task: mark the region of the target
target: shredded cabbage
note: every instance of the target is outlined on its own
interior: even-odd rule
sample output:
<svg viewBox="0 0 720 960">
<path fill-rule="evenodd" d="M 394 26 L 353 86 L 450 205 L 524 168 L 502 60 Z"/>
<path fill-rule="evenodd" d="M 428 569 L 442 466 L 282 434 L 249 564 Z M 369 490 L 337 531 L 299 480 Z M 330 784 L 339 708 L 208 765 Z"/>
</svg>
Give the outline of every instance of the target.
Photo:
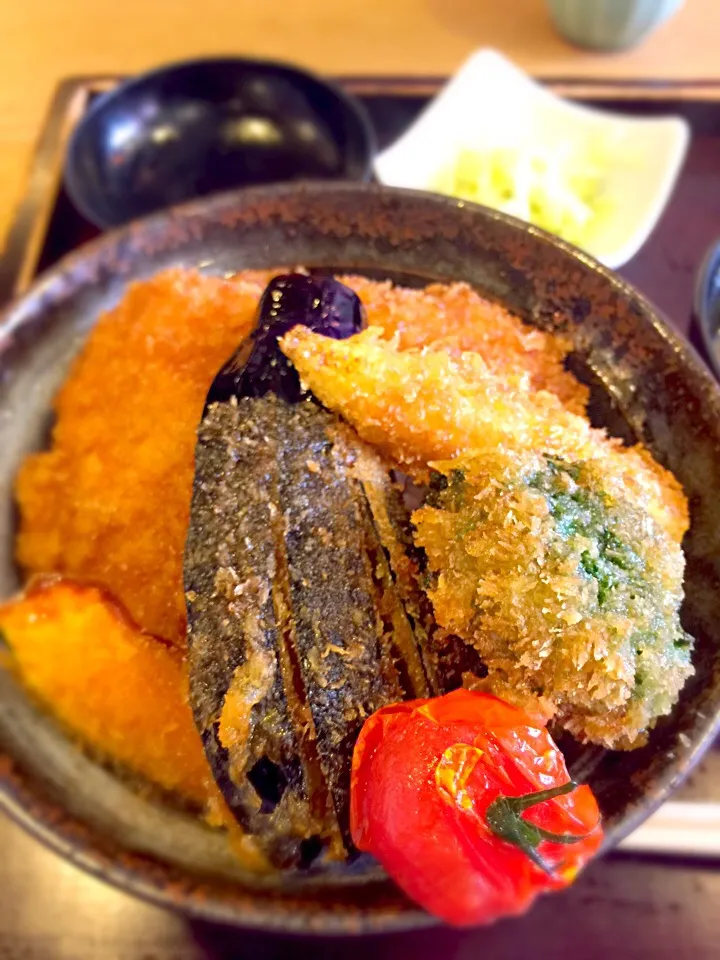
<svg viewBox="0 0 720 960">
<path fill-rule="evenodd" d="M 505 146 L 482 150 L 463 146 L 452 163 L 441 169 L 430 185 L 437 192 L 489 206 L 533 223 L 582 247 L 603 205 L 603 167 L 601 150 L 589 147 L 581 156 L 571 144 L 563 143 L 551 147 L 541 146 Z"/>
</svg>

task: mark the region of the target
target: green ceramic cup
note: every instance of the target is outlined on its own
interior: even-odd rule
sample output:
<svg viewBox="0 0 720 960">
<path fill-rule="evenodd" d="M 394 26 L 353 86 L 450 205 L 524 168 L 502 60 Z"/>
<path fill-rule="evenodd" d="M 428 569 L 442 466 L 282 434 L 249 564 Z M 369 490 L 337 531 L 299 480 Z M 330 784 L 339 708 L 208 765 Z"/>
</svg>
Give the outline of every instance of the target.
<svg viewBox="0 0 720 960">
<path fill-rule="evenodd" d="M 546 0 L 557 30 L 573 44 L 590 49 L 609 51 L 627 49 L 640 43 L 657 27 L 668 19 L 682 6 L 683 0 Z"/>
</svg>

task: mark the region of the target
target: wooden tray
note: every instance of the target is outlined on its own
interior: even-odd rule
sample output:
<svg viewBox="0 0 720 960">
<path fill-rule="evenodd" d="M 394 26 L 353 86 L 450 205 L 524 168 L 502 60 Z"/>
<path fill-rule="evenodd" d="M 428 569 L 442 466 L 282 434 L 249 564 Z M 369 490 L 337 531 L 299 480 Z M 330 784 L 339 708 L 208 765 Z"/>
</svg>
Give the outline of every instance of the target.
<svg viewBox="0 0 720 960">
<path fill-rule="evenodd" d="M 690 149 L 677 188 L 656 230 L 637 256 L 619 272 L 651 298 L 681 331 L 700 347 L 691 318 L 694 273 L 706 248 L 720 233 L 720 83 L 575 81 L 558 79 L 547 84 L 557 93 L 595 106 L 639 115 L 680 114 L 689 121 L 693 133 Z M 73 128 L 94 98 L 116 86 L 120 77 L 95 76 L 66 79 L 57 89 L 37 145 L 25 197 L 17 209 L 0 266 L 0 302 L 23 292 L 37 274 L 68 252 L 98 234 L 98 230 L 80 216 L 62 187 L 62 166 L 66 145 Z M 364 102 L 374 125 L 381 149 L 395 139 L 416 116 L 444 82 L 439 78 L 401 79 L 340 77 L 339 82 Z M 703 802 L 720 801 L 720 749 L 715 748 L 679 794 L 679 799 Z"/>
<path fill-rule="evenodd" d="M 548 83 L 555 92 L 583 102 L 636 115 L 680 114 L 689 121 L 693 135 L 687 161 L 669 206 L 649 241 L 621 273 L 654 301 L 676 325 L 696 343 L 690 315 L 694 273 L 705 249 L 720 232 L 720 82 L 598 82 L 559 79 Z M 66 144 L 73 127 L 93 99 L 118 83 L 119 77 L 99 76 L 67 79 L 58 87 L 39 139 L 28 181 L 28 188 L 11 227 L 4 256 L 0 262 L 0 302 L 24 290 L 35 275 L 70 250 L 96 235 L 98 230 L 79 215 L 62 188 L 62 165 Z M 442 79 L 339 78 L 344 87 L 363 100 L 373 122 L 381 149 L 397 137 L 442 85 Z"/>
</svg>

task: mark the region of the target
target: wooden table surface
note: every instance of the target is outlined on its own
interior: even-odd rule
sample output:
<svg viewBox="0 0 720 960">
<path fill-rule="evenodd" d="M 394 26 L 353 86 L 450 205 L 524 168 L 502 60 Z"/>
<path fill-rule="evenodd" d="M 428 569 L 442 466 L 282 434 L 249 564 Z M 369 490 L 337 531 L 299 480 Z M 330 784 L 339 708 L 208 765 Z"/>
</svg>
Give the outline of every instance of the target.
<svg viewBox="0 0 720 960">
<path fill-rule="evenodd" d="M 720 78 L 720 4 L 715 0 L 687 0 L 685 7 L 638 49 L 624 54 L 600 55 L 579 51 L 563 42 L 551 27 L 543 0 L 311 0 L 96 0 L 1 0 L 0 17 L 0 246 L 21 191 L 33 144 L 54 87 L 61 78 L 73 74 L 134 72 L 171 59 L 222 52 L 288 58 L 327 73 L 442 76 L 451 73 L 471 50 L 484 45 L 497 46 L 537 76 L 578 76 Z"/>
</svg>

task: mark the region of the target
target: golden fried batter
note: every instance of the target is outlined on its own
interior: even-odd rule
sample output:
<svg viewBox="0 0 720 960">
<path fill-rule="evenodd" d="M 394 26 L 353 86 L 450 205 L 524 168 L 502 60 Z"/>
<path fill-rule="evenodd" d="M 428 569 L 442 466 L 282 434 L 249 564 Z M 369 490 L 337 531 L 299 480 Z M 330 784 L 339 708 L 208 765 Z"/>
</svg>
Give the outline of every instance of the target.
<svg viewBox="0 0 720 960">
<path fill-rule="evenodd" d="M 423 477 L 431 461 L 448 459 L 467 450 L 488 451 L 502 444 L 567 460 L 598 460 L 604 465 L 606 490 L 619 499 L 630 498 L 679 542 L 688 526 L 687 504 L 679 483 L 639 445 L 628 449 L 601 430 L 591 428 L 587 420 L 568 411 L 552 393 L 531 391 L 524 377 L 495 377 L 478 354 L 465 353 L 458 359 L 442 349 L 399 351 L 393 342 L 385 340 L 376 328 L 369 328 L 349 340 L 337 341 L 314 334 L 306 328 L 296 327 L 283 338 L 281 345 L 309 388 L 326 406 L 342 415 L 368 443 L 375 445 L 412 474 Z"/>
<path fill-rule="evenodd" d="M 139 630 L 107 595 L 95 587 L 58 579 L 31 585 L 25 594 L 0 607 L 0 629 L 11 651 L 13 662 L 26 686 L 51 707 L 58 717 L 86 743 L 150 780 L 203 806 L 215 790 L 188 702 L 183 664 L 179 653 Z"/>
<path fill-rule="evenodd" d="M 185 624 L 182 572 L 182 559 L 188 523 L 194 463 L 195 434 L 209 385 L 216 372 L 250 330 L 258 301 L 269 275 L 247 273 L 232 282 L 178 269 L 132 285 L 120 305 L 99 320 L 55 402 L 57 417 L 50 450 L 27 458 L 16 483 L 21 522 L 17 546 L 18 561 L 29 572 L 54 572 L 95 581 L 110 589 L 145 631 L 184 644 Z"/>
<path fill-rule="evenodd" d="M 429 592 L 438 623 L 475 646 L 488 669 L 487 685 L 494 694 L 528 708 L 541 706 L 578 739 L 618 749 L 640 746 L 657 717 L 670 711 L 691 671 L 691 640 L 679 623 L 684 559 L 680 547 L 629 498 L 619 500 L 606 493 L 603 461 L 599 459 L 572 464 L 531 452 L 501 448 L 479 454 L 465 454 L 439 465 L 429 504 L 415 512 L 416 541 L 425 551 L 434 580 Z"/>
<path fill-rule="evenodd" d="M 424 289 L 412 289 L 393 286 L 390 282 L 378 283 L 362 277 L 351 276 L 339 278 L 357 293 L 365 306 L 368 325 L 380 328 L 387 338 L 396 335 L 399 349 L 430 347 L 446 349 L 456 357 L 469 350 L 481 356 L 491 372 L 499 376 L 529 375 L 531 389 L 553 392 L 573 412 L 584 413 L 589 392 L 562 365 L 571 345 L 560 337 L 526 325 L 502 307 L 484 299 L 467 284 L 431 285 Z"/>
<path fill-rule="evenodd" d="M 578 738 L 618 748 L 638 746 L 657 717 L 669 711 L 690 672 L 690 640 L 679 625 L 678 611 L 682 596 L 683 556 L 679 544 L 688 522 L 687 503 L 678 482 L 641 447 L 626 448 L 567 409 L 550 393 L 529 390 L 526 377 L 495 377 L 478 355 L 466 353 L 459 358 L 439 349 L 402 351 L 372 328 L 346 341 L 328 340 L 298 326 L 283 338 L 282 347 L 312 391 L 324 404 L 344 416 L 364 438 L 420 478 L 426 478 L 428 465 L 445 475 L 447 488 L 434 504 L 414 513 L 418 544 L 425 549 L 434 582 L 429 591 L 438 625 L 475 646 L 489 670 L 487 684 L 497 694 L 530 709 L 542 708 Z"/>
<path fill-rule="evenodd" d="M 346 341 L 329 340 L 297 326 L 282 345 L 315 396 L 351 423 L 360 435 L 417 478 L 426 479 L 435 461 L 449 484 L 417 517 L 418 535 L 435 578 L 431 592 L 439 625 L 471 642 L 487 661 L 494 690 L 511 699 L 541 704 L 578 737 L 616 746 L 637 745 L 655 717 L 668 711 L 689 671 L 689 642 L 677 623 L 683 561 L 678 545 L 688 524 L 687 504 L 678 482 L 640 446 L 627 449 L 580 417 L 587 393 L 562 366 L 568 346 L 553 336 L 530 329 L 462 284 L 413 291 L 354 277 L 343 279 L 362 296 L 372 328 Z M 97 663 L 135 671 L 127 682 L 136 693 L 157 660 L 159 679 L 176 669 L 170 652 L 147 636 L 154 633 L 181 647 L 186 632 L 181 565 L 189 517 L 196 431 L 208 387 L 217 371 L 249 331 L 269 273 L 243 273 L 228 281 L 174 269 L 130 288 L 122 304 L 99 320 L 57 399 L 51 450 L 29 457 L 18 476 L 17 493 L 21 514 L 18 557 L 25 569 L 91 579 L 112 590 L 146 634 L 125 623 L 122 631 L 98 601 L 77 609 L 50 610 L 41 634 L 29 625 L 37 603 L 36 593 L 3 609 L 3 623 L 28 684 L 58 707 L 58 714 L 88 739 L 157 781 L 200 800 L 200 767 L 183 783 L 149 751 L 146 758 L 134 735 L 112 734 L 114 723 L 135 722 L 133 711 L 118 718 L 112 692 L 97 709 L 101 727 L 85 728 L 79 691 L 109 689 Z M 57 657 L 42 658 L 62 622 L 65 670 L 53 680 Z M 85 664 L 80 652 L 107 632 Z"/>
<path fill-rule="evenodd" d="M 56 400 L 57 419 L 50 450 L 28 458 L 18 476 L 17 491 L 21 522 L 16 555 L 27 573 L 59 572 L 100 582 L 122 601 L 142 628 L 182 646 L 184 642 L 185 612 L 182 588 L 182 558 L 189 516 L 195 434 L 207 389 L 218 369 L 249 331 L 260 295 L 272 273 L 245 272 L 227 281 L 177 269 L 131 286 L 121 304 L 99 320 Z M 561 368 L 566 347 L 553 337 L 526 327 L 500 307 L 489 304 L 464 285 L 430 287 L 427 292 L 402 289 L 356 277 L 344 278 L 361 296 L 370 317 L 389 335 L 397 333 L 404 346 L 432 343 L 441 337 L 455 349 L 478 349 L 494 372 L 522 373 L 536 386 L 548 387 L 575 408 L 584 404 L 586 390 Z"/>
</svg>

